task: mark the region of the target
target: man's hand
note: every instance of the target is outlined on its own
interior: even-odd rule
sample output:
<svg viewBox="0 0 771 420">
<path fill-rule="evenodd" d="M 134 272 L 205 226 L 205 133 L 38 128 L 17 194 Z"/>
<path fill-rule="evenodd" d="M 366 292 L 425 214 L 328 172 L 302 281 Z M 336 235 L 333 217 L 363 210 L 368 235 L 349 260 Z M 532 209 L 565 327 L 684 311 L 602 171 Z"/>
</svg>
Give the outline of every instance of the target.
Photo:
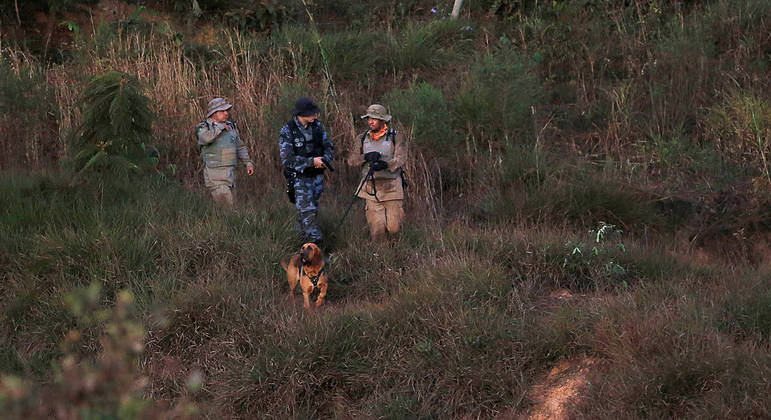
<svg viewBox="0 0 771 420">
<path fill-rule="evenodd" d="M 326 166 L 323 162 L 322 157 L 314 157 L 313 159 L 313 163 L 314 167 L 319 169 L 322 168 L 326 168 Z"/>
<path fill-rule="evenodd" d="M 247 172 L 248 176 L 250 176 L 254 174 L 254 166 L 250 164 L 251 165 L 247 165 Z"/>
</svg>

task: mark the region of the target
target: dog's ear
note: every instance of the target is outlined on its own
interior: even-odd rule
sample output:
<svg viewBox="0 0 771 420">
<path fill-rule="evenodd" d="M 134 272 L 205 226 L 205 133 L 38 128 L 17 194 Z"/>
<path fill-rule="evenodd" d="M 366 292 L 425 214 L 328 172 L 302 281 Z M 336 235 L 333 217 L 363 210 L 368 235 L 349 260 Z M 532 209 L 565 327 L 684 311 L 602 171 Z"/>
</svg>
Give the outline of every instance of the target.
<svg viewBox="0 0 771 420">
<path fill-rule="evenodd" d="M 309 244 L 308 248 L 310 249 L 310 253 L 309 258 L 313 266 L 319 267 L 323 261 L 322 253 L 320 248 L 314 244 Z"/>
</svg>

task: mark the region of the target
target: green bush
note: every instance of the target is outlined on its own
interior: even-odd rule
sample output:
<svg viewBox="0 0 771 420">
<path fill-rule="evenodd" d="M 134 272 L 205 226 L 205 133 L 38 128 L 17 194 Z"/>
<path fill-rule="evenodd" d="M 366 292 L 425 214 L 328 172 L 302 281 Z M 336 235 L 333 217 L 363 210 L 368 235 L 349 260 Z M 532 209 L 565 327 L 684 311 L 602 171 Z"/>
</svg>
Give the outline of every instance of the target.
<svg viewBox="0 0 771 420">
<path fill-rule="evenodd" d="M 630 267 L 621 264 L 628 251 L 621 240 L 621 230 L 612 225 L 600 221 L 600 226 L 595 230 L 589 232 L 589 241 L 582 239 L 567 241 L 558 253 L 547 257 L 556 259 L 551 263 L 555 265 L 562 259 L 561 269 L 563 277 L 560 281 L 560 286 L 573 290 L 600 290 L 618 287 L 627 287 L 630 276 Z"/>
<path fill-rule="evenodd" d="M 407 129 L 412 131 L 412 143 L 431 156 L 447 156 L 447 151 L 458 145 L 461 139 L 451 128 L 448 123 L 449 115 L 448 105 L 442 91 L 426 82 L 414 84 L 406 89 L 396 89 L 384 95 L 382 102 L 389 107 L 393 116 Z"/>
<path fill-rule="evenodd" d="M 82 172 L 91 168 L 103 170 L 107 169 L 118 172 L 125 172 L 139 169 L 139 165 L 146 157 L 145 149 L 152 138 L 152 122 L 155 116 L 150 107 L 150 101 L 142 92 L 142 87 L 136 77 L 125 73 L 112 71 L 91 79 L 82 94 L 81 99 L 83 104 L 81 124 L 76 129 L 72 139 L 74 164 L 79 176 Z"/>
<path fill-rule="evenodd" d="M 479 61 L 472 65 L 470 77 L 454 99 L 453 108 L 456 126 L 461 129 L 467 129 L 477 138 L 499 145 L 509 141 L 517 143 L 527 143 L 537 134 L 533 132 L 533 108 L 540 105 L 543 95 L 543 89 L 531 63 L 512 49 L 507 48 L 500 50 L 493 54 L 484 54 Z"/>
<path fill-rule="evenodd" d="M 467 54 L 472 46 L 471 41 L 473 34 L 470 26 L 462 21 L 444 19 L 446 20 L 433 20 L 427 23 L 421 22 L 408 24 L 399 36 L 392 38 L 391 63 L 393 70 L 397 73 L 413 69 L 425 69 L 434 68 L 444 65 L 460 56 Z"/>
<path fill-rule="evenodd" d="M 326 58 L 332 78 L 336 81 L 347 80 L 368 84 L 376 80 L 378 75 L 382 75 L 390 70 L 383 53 L 387 47 L 385 35 L 379 33 L 359 31 L 355 32 L 335 32 L 323 35 L 321 43 L 325 56 L 321 56 L 314 41 L 311 48 L 316 48 L 315 55 L 318 69 L 322 69 L 322 60 Z"/>
</svg>

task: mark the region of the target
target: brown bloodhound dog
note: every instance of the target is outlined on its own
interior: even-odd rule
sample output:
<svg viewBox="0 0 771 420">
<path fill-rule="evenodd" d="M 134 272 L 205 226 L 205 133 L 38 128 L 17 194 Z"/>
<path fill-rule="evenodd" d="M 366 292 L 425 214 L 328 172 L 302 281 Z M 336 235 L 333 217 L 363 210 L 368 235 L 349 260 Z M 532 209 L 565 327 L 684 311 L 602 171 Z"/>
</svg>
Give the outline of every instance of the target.
<svg viewBox="0 0 771 420">
<path fill-rule="evenodd" d="M 323 304 L 328 285 L 328 277 L 324 270 L 325 263 L 323 257 L 321 249 L 314 243 L 306 243 L 301 248 L 300 252 L 282 260 L 281 265 L 287 273 L 287 278 L 289 285 L 289 294 L 292 301 L 294 300 L 294 291 L 299 281 L 304 300 L 304 307 L 307 311 L 311 311 L 310 300 L 310 295 L 316 287 L 320 290 L 315 306 L 319 307 Z"/>
</svg>

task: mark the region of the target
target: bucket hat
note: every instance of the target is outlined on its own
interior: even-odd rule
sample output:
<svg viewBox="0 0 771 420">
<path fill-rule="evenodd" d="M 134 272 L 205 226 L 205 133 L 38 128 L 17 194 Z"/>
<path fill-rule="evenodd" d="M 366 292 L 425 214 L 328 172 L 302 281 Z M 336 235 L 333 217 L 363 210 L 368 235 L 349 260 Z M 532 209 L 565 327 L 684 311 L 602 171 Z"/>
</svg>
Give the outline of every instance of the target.
<svg viewBox="0 0 771 420">
<path fill-rule="evenodd" d="M 302 97 L 297 99 L 293 113 L 296 116 L 301 116 L 305 117 L 319 114 L 321 110 L 313 101 L 312 99 L 306 97 Z"/>
<path fill-rule="evenodd" d="M 213 99 L 209 102 L 207 107 L 208 109 L 206 117 L 208 118 L 217 111 L 228 110 L 232 108 L 232 105 L 227 102 L 224 98 L 218 98 Z"/>
<path fill-rule="evenodd" d="M 379 104 L 371 104 L 367 109 L 366 114 L 361 116 L 361 120 L 370 117 L 375 119 L 382 120 L 387 122 L 391 120 L 391 115 L 388 115 L 385 107 Z"/>
</svg>

